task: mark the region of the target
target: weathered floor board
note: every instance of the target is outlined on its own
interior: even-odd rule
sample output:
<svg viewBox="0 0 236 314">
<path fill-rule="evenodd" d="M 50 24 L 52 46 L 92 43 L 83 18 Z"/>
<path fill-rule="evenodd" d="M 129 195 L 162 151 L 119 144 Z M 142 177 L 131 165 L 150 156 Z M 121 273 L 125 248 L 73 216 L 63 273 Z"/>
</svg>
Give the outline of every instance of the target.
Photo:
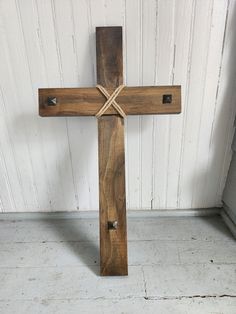
<svg viewBox="0 0 236 314">
<path fill-rule="evenodd" d="M 155 265 L 162 264 L 169 265 L 173 264 L 178 265 L 186 264 L 190 265 L 194 264 L 234 264 L 236 257 L 236 248 L 235 241 L 210 241 L 188 240 L 184 241 L 180 240 L 175 241 L 161 240 L 135 240 L 129 242 L 129 265 Z M 91 266 L 95 266 L 99 264 L 98 240 L 92 240 L 90 241 L 56 241 L 50 242 L 46 241 L 35 243 L 37 242 L 0 243 L 0 268 L 9 267 L 14 268 L 16 264 L 20 267 L 46 267 L 83 266 L 87 265 Z M 37 255 L 37 261 L 35 258 Z"/>
<path fill-rule="evenodd" d="M 193 244 L 197 241 L 233 241 L 232 236 L 223 222 L 218 216 L 211 217 L 196 217 L 192 218 L 188 217 L 176 219 L 176 217 L 162 218 L 128 218 L 128 241 L 150 241 L 154 240 L 169 241 L 186 241 L 190 240 Z M 99 234 L 99 228 L 98 219 L 89 219 L 52 219 L 44 220 L 0 221 L 1 225 L 0 243 L 17 242 L 37 242 L 84 241 L 93 241 L 98 240 Z"/>
<path fill-rule="evenodd" d="M 191 314 L 202 313 L 215 313 L 234 314 L 236 307 L 236 298 L 224 297 L 222 298 L 191 298 L 167 300 L 147 300 L 143 298 L 135 298 L 112 300 L 94 300 L 92 303 L 91 300 L 72 300 L 74 299 L 66 300 L 45 300 L 19 301 L 10 302 L 12 301 L 0 301 L 0 311 L 4 312 L 4 314 L 11 314 L 17 312 L 17 314 L 34 313 L 51 314 L 51 313 L 64 314 L 66 313 L 75 314 L 79 313 L 88 314 L 94 313 L 99 314 L 107 314 L 111 313 L 111 308 L 113 313 L 123 313 L 127 314 L 132 313 L 140 313 L 144 314 L 157 313 L 165 314 L 176 313 L 180 314 L 185 313 Z"/>
<path fill-rule="evenodd" d="M 234 314 L 236 310 L 236 248 L 235 241 L 219 216 L 206 217 L 164 218 L 128 218 L 129 260 L 129 277 L 121 277 L 105 278 L 99 276 L 99 261 L 98 220 L 93 218 L 82 219 L 38 220 L 0 220 L 0 312 L 5 314 L 24 313 L 92 313 L 110 313 L 112 308 L 113 313 L 133 313 L 137 312 L 146 313 L 215 313 Z"/>
</svg>

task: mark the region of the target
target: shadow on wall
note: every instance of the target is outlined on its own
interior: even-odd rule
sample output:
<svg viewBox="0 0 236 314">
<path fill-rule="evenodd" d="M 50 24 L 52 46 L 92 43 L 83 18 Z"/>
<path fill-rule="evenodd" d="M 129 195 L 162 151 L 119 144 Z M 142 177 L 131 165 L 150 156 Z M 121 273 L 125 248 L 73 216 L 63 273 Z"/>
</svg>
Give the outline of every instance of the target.
<svg viewBox="0 0 236 314">
<path fill-rule="evenodd" d="M 78 118 L 80 117 L 71 118 L 70 128 L 71 126 L 75 135 L 73 142 L 75 142 L 77 137 L 79 143 L 73 153 L 73 160 L 71 160 L 70 150 L 67 143 L 67 134 L 63 134 L 67 129 L 68 126 L 65 118 L 40 118 L 39 116 L 43 139 L 43 143 L 45 143 L 45 149 L 49 147 L 50 149 L 44 152 L 48 159 L 46 169 L 49 186 L 51 189 L 45 197 L 40 199 L 40 205 L 47 210 L 49 202 L 51 207 L 51 211 L 56 211 L 65 210 L 67 204 L 75 204 L 77 196 L 73 193 L 77 193 L 72 186 L 68 187 L 68 182 L 72 182 L 71 174 L 73 170 L 79 173 L 81 184 L 78 188 L 81 195 L 90 193 L 86 190 L 87 186 L 83 180 L 87 175 L 87 167 L 90 163 L 90 159 L 95 157 L 91 156 L 93 146 L 97 145 L 95 136 L 91 132 L 93 133 L 96 122 L 94 118 Z M 57 235 L 59 242 L 66 242 L 72 253 L 78 255 L 84 264 L 88 266 L 91 270 L 97 274 L 98 270 L 94 265 L 99 265 L 98 230 L 98 225 L 92 236 L 85 227 L 80 224 L 72 223 L 68 224 L 66 220 L 57 221 L 53 219 L 45 220 L 45 224 L 49 225 Z M 24 123 L 28 123 L 29 126 L 35 122 L 35 116 L 29 115 L 24 115 L 24 117 L 20 116 L 15 122 L 14 126 L 19 130 L 24 129 Z M 38 140 L 28 144 L 34 149 L 34 145 L 39 146 Z M 77 165 L 75 169 L 70 169 L 71 161 Z M 81 124 L 87 125 L 87 128 L 81 128 Z M 87 134 L 85 130 L 88 130 Z M 57 150 L 57 156 L 55 153 Z M 48 198 L 50 195 L 50 200 Z"/>
</svg>

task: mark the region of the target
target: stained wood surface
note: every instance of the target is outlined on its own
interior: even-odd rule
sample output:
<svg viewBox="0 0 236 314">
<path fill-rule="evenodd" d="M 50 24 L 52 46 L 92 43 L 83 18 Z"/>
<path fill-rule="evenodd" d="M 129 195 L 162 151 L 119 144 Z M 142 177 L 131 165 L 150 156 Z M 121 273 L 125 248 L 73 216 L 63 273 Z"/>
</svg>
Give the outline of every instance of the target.
<svg viewBox="0 0 236 314">
<path fill-rule="evenodd" d="M 103 116 L 98 119 L 99 166 L 99 205 L 100 227 L 100 269 L 101 275 L 128 275 L 127 254 L 126 208 L 125 179 L 125 158 L 124 135 L 124 120 L 118 116 Z M 96 29 L 97 61 L 97 82 L 104 86 L 115 87 L 123 83 L 122 50 L 122 27 L 99 28 Z M 118 226 L 116 230 L 108 230 L 108 221 L 118 221 Z"/>
<path fill-rule="evenodd" d="M 97 88 L 48 88 L 46 89 L 39 89 L 39 114 L 42 116 L 64 116 L 95 115 L 106 101 L 106 99 Z M 127 115 L 150 114 L 175 114 L 181 112 L 181 86 L 146 86 L 144 87 L 125 87 L 121 92 L 116 99 L 117 102 L 122 108 Z M 58 103 L 54 106 L 48 106 L 47 102 L 49 97 L 55 97 Z M 163 95 L 172 95 L 172 103 L 163 103 Z M 117 111 L 111 106 L 105 113 L 106 115 L 117 114 Z M 111 94 L 114 89 L 110 87 L 106 90 Z M 102 85 L 106 87 L 107 78 Z M 101 53 L 99 49 L 97 53 Z M 108 63 L 111 65 L 114 63 Z"/>
<path fill-rule="evenodd" d="M 98 123 L 99 143 L 99 197 L 100 219 L 100 255 L 101 275 L 125 275 L 128 273 L 127 266 L 127 247 L 126 224 L 126 208 L 125 185 L 125 165 L 124 142 L 124 123 L 122 118 L 115 116 L 108 116 L 100 118 Z M 118 226 L 116 230 L 108 230 L 108 221 L 118 221 Z"/>
<path fill-rule="evenodd" d="M 122 39 L 122 26 L 117 26 L 115 27 L 96 27 L 96 49 L 97 79 L 97 83 L 105 86 L 113 88 L 118 86 L 123 83 L 123 62 Z"/>
</svg>

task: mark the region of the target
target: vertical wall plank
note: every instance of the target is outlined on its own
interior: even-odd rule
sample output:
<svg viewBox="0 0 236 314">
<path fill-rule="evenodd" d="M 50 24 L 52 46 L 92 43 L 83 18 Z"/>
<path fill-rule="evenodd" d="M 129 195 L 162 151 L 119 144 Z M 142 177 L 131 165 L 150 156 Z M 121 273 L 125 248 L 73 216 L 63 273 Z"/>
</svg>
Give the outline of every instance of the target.
<svg viewBox="0 0 236 314">
<path fill-rule="evenodd" d="M 0 182 L 0 210 L 3 211 L 14 211 L 16 210 L 13 198 L 13 194 L 11 190 L 10 183 L 8 177 L 6 162 L 2 151 L 2 145 L 0 145 L 0 167 L 1 171 Z M 0 131 L 2 131 L 4 127 L 2 119 L 0 117 Z"/>
<path fill-rule="evenodd" d="M 186 100 L 185 122 L 183 131 L 181 173 L 180 179 L 179 208 L 191 208 L 194 188 L 194 169 L 196 161 L 197 149 L 200 123 L 202 114 L 204 89 L 205 89 L 207 58 L 209 50 L 210 29 L 212 20 L 212 15 L 213 1 L 208 0 L 203 2 L 199 1 L 196 2 L 193 33 L 192 48 L 190 63 L 191 62 L 189 82 L 188 95 Z"/>
<path fill-rule="evenodd" d="M 155 67 L 154 67 L 156 56 L 156 47 L 157 5 L 157 1 L 153 0 L 148 2 L 144 1 L 142 3 L 142 49 L 142 58 L 141 62 L 142 70 L 141 85 L 145 85 L 149 86 L 155 84 Z M 152 209 L 153 196 L 152 193 L 152 182 L 153 178 L 152 173 L 152 164 L 153 136 L 153 123 L 154 119 L 153 116 L 141 116 L 140 136 L 141 148 L 140 158 L 141 156 L 140 165 L 141 195 L 141 199 L 140 208 Z"/>
<path fill-rule="evenodd" d="M 235 32 L 236 22 L 236 1 L 229 1 L 227 24 L 225 34 L 224 48 L 222 58 L 221 70 L 217 95 L 216 100 L 216 105 L 213 124 L 211 132 L 210 147 L 210 154 L 212 157 L 209 161 L 208 169 L 209 175 L 207 178 L 207 187 L 208 192 L 206 200 L 207 204 L 214 202 L 220 204 L 221 200 L 222 192 L 232 153 L 231 147 L 234 131 L 234 123 L 236 111 L 236 91 L 235 87 L 236 75 L 236 66 L 235 62 L 236 40 Z"/>
<path fill-rule="evenodd" d="M 115 0 L 117 1 L 111 0 L 105 0 L 105 25 L 108 26 L 123 26 L 124 22 L 124 13 L 125 8 L 124 4 L 124 0 Z"/>
<path fill-rule="evenodd" d="M 56 33 L 58 43 L 59 57 L 61 65 L 63 84 L 66 87 L 75 87 L 79 85 L 79 74 L 78 61 L 75 42 L 76 40 L 74 30 L 75 32 L 74 26 L 76 14 L 73 10 L 72 2 L 61 0 L 59 1 L 54 1 L 54 14 Z M 89 169 L 86 165 L 87 156 L 82 153 L 83 149 L 83 144 L 84 138 L 82 138 L 84 131 L 81 125 L 81 118 L 70 119 L 66 118 L 66 128 L 68 139 L 68 160 L 70 161 L 72 173 L 72 178 L 73 182 L 69 182 L 71 185 L 71 191 L 74 191 L 75 201 L 74 207 L 78 209 L 82 207 L 83 201 L 84 199 L 89 200 L 89 193 L 88 174 L 84 175 L 84 169 Z"/>
<path fill-rule="evenodd" d="M 141 53 L 142 39 L 142 1 L 136 1 L 132 0 L 130 1 L 126 1 L 126 10 L 125 17 L 126 33 L 125 44 L 126 50 L 124 54 L 126 57 L 126 84 L 129 86 L 137 86 L 141 85 L 142 79 L 142 68 L 141 63 L 142 57 Z M 128 196 L 127 201 L 127 208 L 140 209 L 141 205 L 141 139 L 140 134 L 141 122 L 141 118 L 137 116 L 127 118 L 126 126 L 127 138 L 127 154 L 126 158 L 127 162 L 127 174 L 128 178 L 127 187 Z"/>
<path fill-rule="evenodd" d="M 38 103 L 37 90 L 39 85 L 46 86 L 46 75 L 44 61 L 41 51 L 39 39 L 39 31 L 37 11 L 33 1 L 26 0 L 23 5 L 22 1 L 17 1 L 16 5 L 18 13 L 19 25 L 22 35 L 21 40 L 27 65 L 24 76 L 28 74 L 29 78 L 27 82 L 28 84 L 27 92 L 28 96 L 32 96 L 28 102 L 28 106 L 29 112 L 25 115 L 26 123 L 29 131 L 30 151 L 32 158 L 33 173 L 35 177 L 38 194 L 40 210 L 44 210 L 48 208 L 52 209 L 51 204 L 50 196 L 51 189 L 49 181 L 49 175 L 48 170 L 50 167 L 47 163 L 47 156 L 44 151 L 45 145 L 42 139 L 41 121 L 38 116 L 37 101 Z M 38 145 L 33 144 L 37 138 Z M 21 118 L 19 115 L 19 121 Z"/>
<path fill-rule="evenodd" d="M 14 195 L 11 189 L 11 186 L 8 172 L 7 163 L 6 158 L 5 160 L 4 145 L 3 143 L 7 138 L 8 142 L 7 144 L 9 145 L 9 141 L 8 137 L 6 133 L 7 127 L 4 112 L 4 103 L 3 94 L 1 90 L 0 91 L 0 174 L 1 172 L 0 179 L 0 210 L 3 211 L 16 211 L 16 205 L 14 201 Z"/>
<path fill-rule="evenodd" d="M 25 47 L 26 51 L 34 101 L 34 113 L 32 118 L 38 117 L 34 123 L 39 128 L 38 133 L 42 148 L 42 160 L 44 163 L 43 168 L 36 167 L 37 175 L 44 175 L 44 186 L 45 190 L 42 197 L 40 197 L 41 206 L 41 210 L 47 210 L 48 206 L 52 210 L 62 210 L 65 208 L 73 208 L 67 201 L 67 192 L 64 185 L 70 173 L 67 167 L 67 162 L 62 162 L 58 159 L 62 158 L 62 151 L 64 135 L 64 129 L 65 123 L 64 119 L 48 120 L 43 121 L 38 116 L 37 103 L 37 91 L 38 87 L 48 86 L 49 85 L 60 86 L 62 81 L 61 72 L 59 66 L 54 27 L 51 3 L 27 1 L 27 10 L 23 2 L 19 0 L 19 8 Z M 50 49 L 50 53 L 45 48 Z M 49 60 L 51 55 L 53 60 Z M 58 142 L 62 139 L 62 143 Z"/>
<path fill-rule="evenodd" d="M 97 126 L 95 118 L 90 117 L 84 118 L 79 117 L 74 119 L 69 119 L 69 130 L 71 153 L 72 160 L 75 179 L 75 184 L 77 191 L 79 202 L 79 208 L 84 209 L 98 209 L 98 166 L 97 151 L 98 147 L 97 140 Z M 81 1 L 76 1 L 72 0 L 72 5 L 73 37 L 74 48 L 76 57 L 78 87 L 95 85 L 95 72 L 94 74 L 95 63 L 94 56 L 91 47 L 92 42 L 96 39 L 93 35 L 94 29 L 91 28 L 91 12 L 89 2 L 85 0 Z M 89 145 L 84 145 L 84 143 L 89 143 Z"/>
<path fill-rule="evenodd" d="M 174 34 L 175 2 L 162 0 L 158 1 L 157 16 L 156 54 L 155 75 L 155 85 L 167 85 L 172 83 L 172 75 L 174 60 Z M 153 162 L 153 208 L 165 208 L 166 204 L 166 197 L 167 175 L 168 164 L 169 142 L 169 125 L 170 117 L 166 115 L 154 116 L 154 139 Z"/>
<path fill-rule="evenodd" d="M 174 23 L 174 60 L 171 80 L 174 85 L 181 85 L 182 111 L 180 115 L 174 115 L 170 116 L 169 145 L 167 174 L 166 191 L 166 209 L 178 208 L 178 188 L 179 176 L 182 169 L 180 168 L 181 146 L 182 132 L 185 113 L 186 105 L 186 98 L 188 89 L 189 67 L 190 67 L 189 60 L 191 52 L 191 38 L 194 16 L 194 10 L 195 6 L 193 1 L 183 0 L 179 1 L 176 1 Z"/>
<path fill-rule="evenodd" d="M 36 161 L 33 157 L 33 152 L 32 147 L 34 138 L 37 138 L 37 131 L 35 128 L 31 129 L 28 117 L 32 112 L 32 105 L 33 99 L 30 79 L 27 65 L 27 61 L 24 50 L 23 40 L 19 18 L 19 13 L 14 1 L 1 2 L 1 17 L 2 27 L 1 38 L 2 46 L 0 58 L 1 59 L 0 72 L 0 82 L 5 104 L 5 110 L 4 114 L 8 128 L 14 154 L 14 161 L 19 181 L 21 192 L 23 195 L 24 203 L 19 202 L 16 206 L 19 206 L 19 210 L 25 211 L 40 210 L 39 197 L 41 183 L 34 172 L 34 166 L 36 166 Z M 8 18 L 11 14 L 11 19 Z"/>
</svg>

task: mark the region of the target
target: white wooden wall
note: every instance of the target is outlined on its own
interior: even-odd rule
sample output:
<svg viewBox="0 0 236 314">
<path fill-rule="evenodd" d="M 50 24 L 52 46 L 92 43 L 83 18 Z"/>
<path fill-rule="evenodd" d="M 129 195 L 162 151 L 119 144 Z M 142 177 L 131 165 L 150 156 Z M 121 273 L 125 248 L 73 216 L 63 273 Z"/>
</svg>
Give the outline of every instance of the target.
<svg viewBox="0 0 236 314">
<path fill-rule="evenodd" d="M 126 123 L 126 149 L 127 205 L 128 209 L 167 209 L 212 207 L 220 204 L 222 192 L 231 156 L 230 145 L 233 133 L 233 118 L 235 114 L 236 66 L 236 0 L 230 0 L 103 0 L 0 0 L 0 211 L 45 211 L 98 209 L 97 126 L 95 118 L 38 118 L 37 91 L 38 87 L 62 87 L 93 86 L 95 82 L 95 26 L 123 25 L 125 77 L 127 85 L 153 85 L 182 84 L 182 114 L 173 116 L 138 116 L 128 117 Z"/>
</svg>

